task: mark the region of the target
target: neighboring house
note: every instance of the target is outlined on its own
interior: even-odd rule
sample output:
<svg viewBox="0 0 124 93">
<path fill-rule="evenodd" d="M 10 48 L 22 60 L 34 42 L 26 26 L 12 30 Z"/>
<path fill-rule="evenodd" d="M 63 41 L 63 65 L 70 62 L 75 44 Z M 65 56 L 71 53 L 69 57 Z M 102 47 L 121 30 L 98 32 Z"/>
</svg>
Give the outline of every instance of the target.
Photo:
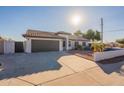
<svg viewBox="0 0 124 93">
<path fill-rule="evenodd" d="M 72 34 L 61 31 L 59 32 L 49 32 L 34 30 L 28 30 L 25 35 L 24 33 L 23 36 L 24 37 L 28 40 L 26 40 L 24 46 L 25 44 L 24 48 L 25 46 L 25 52 L 29 53 L 34 52 L 50 51 L 61 51 L 75 49 L 76 46 L 78 45 L 87 46 L 88 44 L 88 40 L 84 38 L 73 35 Z"/>
</svg>

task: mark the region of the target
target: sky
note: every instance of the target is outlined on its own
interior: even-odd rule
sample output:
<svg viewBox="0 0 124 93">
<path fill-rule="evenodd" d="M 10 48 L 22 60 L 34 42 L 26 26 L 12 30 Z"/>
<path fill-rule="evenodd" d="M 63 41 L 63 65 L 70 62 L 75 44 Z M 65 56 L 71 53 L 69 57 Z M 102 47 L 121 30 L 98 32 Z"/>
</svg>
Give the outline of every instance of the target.
<svg viewBox="0 0 124 93">
<path fill-rule="evenodd" d="M 73 6 L 75 7 L 67 6 L 69 7 L 61 6 L 26 6 L 28 7 L 20 6 L 1 6 L 0 9 L 0 35 L 4 37 L 5 38 L 10 38 L 14 40 L 21 41 L 25 39 L 22 36 L 22 34 L 26 33 L 27 30 L 30 29 L 45 31 L 53 32 L 62 31 L 68 32 L 72 33 L 78 30 L 82 30 L 80 31 L 85 32 L 89 29 L 92 29 L 100 31 L 100 19 L 102 16 L 104 24 L 103 26 L 104 36 L 104 41 L 106 42 L 110 42 L 115 41 L 115 40 L 120 38 L 124 38 L 124 7 L 120 7 L 114 6 L 109 7 L 103 6 L 105 7 L 99 6 L 86 6 L 79 7 Z M 81 19 L 81 20 L 80 24 L 76 25 L 73 25 L 72 21 L 72 17 L 75 15 L 80 15 Z"/>
</svg>

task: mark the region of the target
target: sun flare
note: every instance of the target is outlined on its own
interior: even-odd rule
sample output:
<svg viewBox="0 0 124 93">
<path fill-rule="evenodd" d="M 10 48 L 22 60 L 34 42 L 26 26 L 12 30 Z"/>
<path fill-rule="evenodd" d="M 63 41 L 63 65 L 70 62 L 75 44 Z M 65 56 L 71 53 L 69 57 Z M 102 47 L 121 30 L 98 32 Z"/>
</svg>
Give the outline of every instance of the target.
<svg viewBox="0 0 124 93">
<path fill-rule="evenodd" d="M 71 18 L 71 20 L 72 24 L 76 26 L 80 24 L 82 19 L 81 20 L 81 15 L 77 14 L 75 16 L 74 14 Z"/>
</svg>

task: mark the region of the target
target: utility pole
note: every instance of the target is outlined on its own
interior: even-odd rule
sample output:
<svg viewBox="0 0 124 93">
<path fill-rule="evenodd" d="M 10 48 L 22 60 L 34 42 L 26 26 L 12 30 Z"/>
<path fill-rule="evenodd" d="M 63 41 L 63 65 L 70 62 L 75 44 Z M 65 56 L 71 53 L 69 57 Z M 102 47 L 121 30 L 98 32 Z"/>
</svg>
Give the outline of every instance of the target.
<svg viewBox="0 0 124 93">
<path fill-rule="evenodd" d="M 103 18 L 101 18 L 101 41 L 103 45 Z"/>
</svg>

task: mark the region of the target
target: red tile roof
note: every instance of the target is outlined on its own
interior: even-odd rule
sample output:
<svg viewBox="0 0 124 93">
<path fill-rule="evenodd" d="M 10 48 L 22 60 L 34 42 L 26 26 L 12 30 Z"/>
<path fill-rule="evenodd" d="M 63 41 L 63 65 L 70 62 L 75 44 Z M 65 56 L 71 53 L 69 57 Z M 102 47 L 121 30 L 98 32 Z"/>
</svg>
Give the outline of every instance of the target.
<svg viewBox="0 0 124 93">
<path fill-rule="evenodd" d="M 62 37 L 57 35 L 53 32 L 49 32 L 36 30 L 29 30 L 25 33 L 27 34 L 23 34 L 23 37 L 30 37 L 43 38 L 52 38 L 65 39 Z"/>
<path fill-rule="evenodd" d="M 57 33 L 53 32 L 49 32 L 36 30 L 29 30 L 31 29 L 27 30 L 26 34 L 23 34 L 23 37 L 29 37 L 42 38 L 53 38 L 62 39 L 66 39 L 64 37 L 60 36 L 59 35 L 59 34 L 63 34 L 68 35 L 69 39 L 72 40 L 82 41 L 86 41 L 89 39 L 86 39 L 80 36 L 76 36 L 66 32 L 62 31 L 56 32 Z"/>
</svg>

